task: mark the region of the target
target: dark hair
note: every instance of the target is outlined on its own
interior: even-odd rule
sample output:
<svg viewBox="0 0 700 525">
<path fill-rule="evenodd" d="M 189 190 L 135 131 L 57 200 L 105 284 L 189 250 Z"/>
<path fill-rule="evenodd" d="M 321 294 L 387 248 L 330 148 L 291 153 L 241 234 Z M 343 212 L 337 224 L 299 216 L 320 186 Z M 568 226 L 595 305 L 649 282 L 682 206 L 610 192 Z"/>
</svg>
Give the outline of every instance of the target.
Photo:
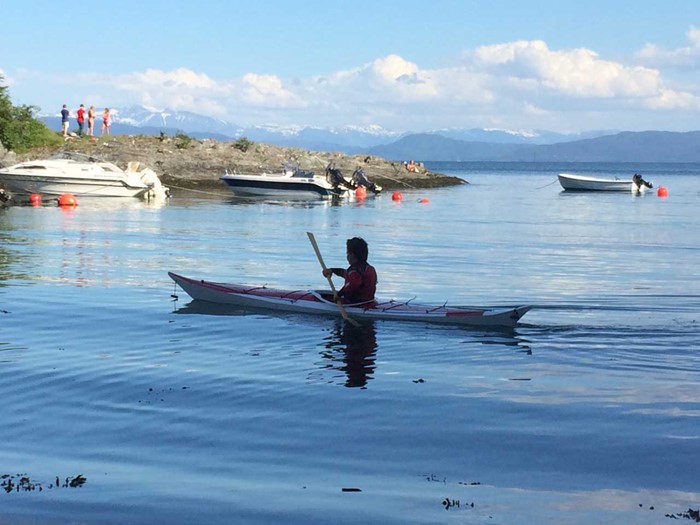
<svg viewBox="0 0 700 525">
<path fill-rule="evenodd" d="M 347 240 L 346 245 L 347 251 L 354 254 L 359 260 L 366 263 L 368 258 L 368 246 L 365 240 L 359 237 L 355 237 Z"/>
</svg>

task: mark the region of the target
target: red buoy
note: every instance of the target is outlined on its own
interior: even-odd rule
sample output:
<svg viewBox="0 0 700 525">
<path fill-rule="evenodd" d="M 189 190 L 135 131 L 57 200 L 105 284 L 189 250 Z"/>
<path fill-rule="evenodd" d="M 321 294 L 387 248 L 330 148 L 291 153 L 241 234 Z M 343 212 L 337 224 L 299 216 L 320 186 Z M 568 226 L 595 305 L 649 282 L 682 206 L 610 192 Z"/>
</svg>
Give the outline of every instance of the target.
<svg viewBox="0 0 700 525">
<path fill-rule="evenodd" d="M 60 195 L 58 201 L 58 205 L 64 207 L 70 207 L 78 205 L 77 201 L 74 195 L 69 193 Z"/>
<path fill-rule="evenodd" d="M 660 197 L 668 197 L 668 190 L 667 188 L 663 186 L 659 186 L 657 190 L 657 196 Z"/>
<path fill-rule="evenodd" d="M 428 198 L 422 198 L 418 200 L 419 203 L 426 204 L 430 202 Z"/>
<path fill-rule="evenodd" d="M 355 190 L 355 194 L 356 198 L 360 199 L 364 199 L 367 195 L 366 189 L 362 186 L 358 186 Z"/>
<path fill-rule="evenodd" d="M 29 198 L 30 202 L 33 206 L 40 206 L 42 202 L 42 199 L 41 194 L 36 193 L 32 193 Z"/>
<path fill-rule="evenodd" d="M 392 195 L 392 200 L 395 201 L 402 201 L 403 197 L 401 193 L 399 192 L 394 192 Z"/>
</svg>

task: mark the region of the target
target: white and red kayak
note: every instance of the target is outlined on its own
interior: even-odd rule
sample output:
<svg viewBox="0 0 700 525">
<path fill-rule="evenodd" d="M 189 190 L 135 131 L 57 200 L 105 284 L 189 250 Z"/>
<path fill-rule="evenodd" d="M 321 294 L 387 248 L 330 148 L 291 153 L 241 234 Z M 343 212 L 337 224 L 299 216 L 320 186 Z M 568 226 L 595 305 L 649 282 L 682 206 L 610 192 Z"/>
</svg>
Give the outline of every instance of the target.
<svg viewBox="0 0 700 525">
<path fill-rule="evenodd" d="M 174 282 L 195 300 L 255 309 L 265 309 L 297 313 L 336 316 L 341 315 L 338 305 L 332 301 L 332 295 L 330 291 L 298 290 L 291 291 L 258 286 L 212 282 L 188 278 L 171 272 L 167 272 Z M 370 303 L 342 305 L 351 319 L 415 321 L 455 325 L 493 327 L 514 327 L 523 315 L 530 310 L 531 306 L 479 308 L 439 305 L 424 305 L 408 301 L 384 300 L 378 299 Z"/>
</svg>

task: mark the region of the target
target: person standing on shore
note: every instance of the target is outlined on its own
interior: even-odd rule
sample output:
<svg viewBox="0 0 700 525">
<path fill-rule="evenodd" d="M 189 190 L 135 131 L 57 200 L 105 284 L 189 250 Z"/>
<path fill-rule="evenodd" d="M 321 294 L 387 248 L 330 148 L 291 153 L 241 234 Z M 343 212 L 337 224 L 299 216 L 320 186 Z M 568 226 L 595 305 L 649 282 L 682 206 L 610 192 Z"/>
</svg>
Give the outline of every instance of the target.
<svg viewBox="0 0 700 525">
<path fill-rule="evenodd" d="M 69 121 L 70 113 L 68 109 L 66 104 L 64 104 L 61 111 L 61 116 L 62 130 L 64 138 L 68 138 Z"/>
<path fill-rule="evenodd" d="M 103 120 L 101 130 L 101 135 L 104 135 L 106 132 L 106 135 L 110 135 L 111 117 L 109 108 L 105 108 L 105 109 L 102 116 Z"/>
<path fill-rule="evenodd" d="M 77 122 L 78 126 L 78 135 L 82 137 L 85 118 L 85 113 L 84 104 L 80 104 L 80 106 L 76 113 Z"/>
<path fill-rule="evenodd" d="M 94 133 L 94 126 L 96 114 L 94 106 L 90 106 L 87 117 L 88 119 L 88 135 L 93 137 Z"/>
</svg>

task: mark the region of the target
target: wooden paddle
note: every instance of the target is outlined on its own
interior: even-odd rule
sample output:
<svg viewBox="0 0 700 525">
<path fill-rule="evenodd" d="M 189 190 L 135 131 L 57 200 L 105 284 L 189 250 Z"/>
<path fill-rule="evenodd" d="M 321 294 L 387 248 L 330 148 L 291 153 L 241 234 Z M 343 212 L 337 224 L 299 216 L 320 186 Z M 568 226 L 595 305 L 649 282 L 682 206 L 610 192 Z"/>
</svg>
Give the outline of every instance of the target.
<svg viewBox="0 0 700 525">
<path fill-rule="evenodd" d="M 358 322 L 349 317 L 340 299 L 337 294 L 331 275 L 327 275 L 327 279 L 335 298 L 337 298 L 336 303 L 343 318 L 355 326 L 360 326 Z M 327 268 L 317 244 L 313 233 L 307 232 L 308 237 L 315 252 L 319 262 L 323 270 L 327 270 Z"/>
</svg>

